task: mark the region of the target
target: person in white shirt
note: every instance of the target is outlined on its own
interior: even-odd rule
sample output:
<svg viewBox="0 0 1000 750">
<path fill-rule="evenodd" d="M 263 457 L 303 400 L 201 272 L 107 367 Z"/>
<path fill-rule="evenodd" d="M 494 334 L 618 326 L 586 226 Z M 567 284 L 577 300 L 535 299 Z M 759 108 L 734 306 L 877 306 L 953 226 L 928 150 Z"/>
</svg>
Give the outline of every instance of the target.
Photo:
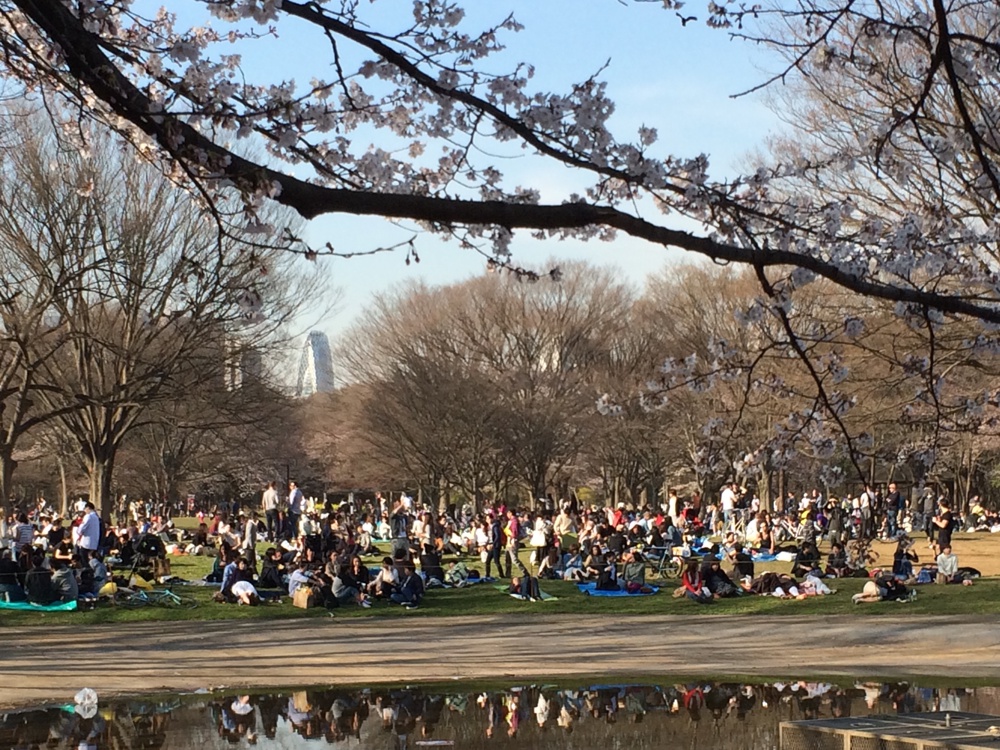
<svg viewBox="0 0 1000 750">
<path fill-rule="evenodd" d="M 388 599 L 399 583 L 399 575 L 397 570 L 391 557 L 384 557 L 382 563 L 382 565 L 378 573 L 375 577 L 368 585 L 368 590 L 369 594 L 378 598 Z"/>
<path fill-rule="evenodd" d="M 244 580 L 239 580 L 232 585 L 231 592 L 237 603 L 250 606 L 257 606 L 260 602 L 259 594 L 251 582 Z"/>
<path fill-rule="evenodd" d="M 737 485 L 734 483 L 725 486 L 722 490 L 720 498 L 720 504 L 723 516 L 723 529 L 730 529 L 736 502 L 736 489 Z"/>
<path fill-rule="evenodd" d="M 859 497 L 859 505 L 861 517 L 861 536 L 865 539 L 869 539 L 873 536 L 872 515 L 872 509 L 874 498 L 874 494 L 869 485 L 866 485 L 864 490 Z"/>
</svg>

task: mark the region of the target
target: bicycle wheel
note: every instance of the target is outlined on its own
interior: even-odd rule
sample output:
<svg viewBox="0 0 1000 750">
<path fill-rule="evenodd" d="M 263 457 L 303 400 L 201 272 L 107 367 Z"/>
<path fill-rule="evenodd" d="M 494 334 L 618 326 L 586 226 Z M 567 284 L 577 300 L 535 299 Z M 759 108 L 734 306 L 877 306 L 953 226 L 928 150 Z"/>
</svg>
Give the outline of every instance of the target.
<svg viewBox="0 0 1000 750">
<path fill-rule="evenodd" d="M 663 577 L 676 579 L 680 577 L 683 570 L 684 562 L 679 558 L 674 557 L 663 566 Z"/>
<path fill-rule="evenodd" d="M 138 593 L 132 593 L 118 592 L 115 596 L 115 605 L 130 609 L 136 609 L 145 606 L 151 602 L 144 594 Z"/>
<path fill-rule="evenodd" d="M 180 609 L 192 609 L 198 606 L 197 600 L 192 597 L 179 595 L 169 591 L 165 591 L 158 597 L 157 605 L 167 608 Z"/>
</svg>

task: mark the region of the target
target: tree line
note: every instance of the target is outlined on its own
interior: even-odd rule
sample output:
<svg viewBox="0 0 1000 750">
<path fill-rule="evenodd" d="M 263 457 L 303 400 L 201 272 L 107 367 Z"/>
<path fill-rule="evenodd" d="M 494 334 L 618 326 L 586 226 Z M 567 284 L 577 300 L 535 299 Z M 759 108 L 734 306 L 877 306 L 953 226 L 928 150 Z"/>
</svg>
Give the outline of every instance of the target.
<svg viewBox="0 0 1000 750">
<path fill-rule="evenodd" d="M 12 108 L 3 112 L 0 170 L 0 495 L 7 504 L 45 489 L 51 495 L 88 494 L 108 514 L 117 486 L 174 500 L 197 478 L 239 477 L 264 447 L 261 436 L 274 433 L 265 426 L 281 419 L 283 400 L 264 364 L 286 337 L 285 329 L 304 299 L 318 290 L 315 276 L 294 267 L 291 255 L 235 233 L 220 233 L 199 197 L 181 188 L 155 164 L 137 160 L 112 136 L 96 132 L 86 139 L 86 148 L 52 129 L 49 119 L 29 110 Z M 35 491 L 15 482 L 18 465 L 35 462 L 34 476 L 25 477 Z M 115 481 L 122 468 L 131 468 L 132 477 L 125 483 Z"/>
<path fill-rule="evenodd" d="M 796 343 L 809 349 L 806 359 L 794 357 L 779 317 L 761 308 L 760 290 L 752 270 L 696 264 L 667 267 L 638 290 L 611 269 L 582 263 L 562 265 L 560 280 L 526 281 L 517 274 L 488 273 L 454 285 L 413 284 L 376 299 L 337 346 L 338 369 L 352 381 L 333 394 L 319 394 L 302 406 L 307 452 L 326 480 L 339 488 L 405 487 L 445 501 L 503 499 L 522 504 L 547 495 L 566 498 L 571 491 L 613 502 L 654 503 L 671 488 L 714 494 L 723 482 L 736 479 L 768 498 L 817 487 L 825 492 L 858 492 L 865 481 L 938 485 L 961 498 L 992 492 L 997 458 L 996 358 L 969 356 L 967 344 L 979 327 L 966 321 L 931 328 L 903 323 L 890 305 L 852 296 L 831 285 L 816 284 L 795 292 Z M 829 402 L 838 407 L 835 420 L 826 415 Z"/>
</svg>

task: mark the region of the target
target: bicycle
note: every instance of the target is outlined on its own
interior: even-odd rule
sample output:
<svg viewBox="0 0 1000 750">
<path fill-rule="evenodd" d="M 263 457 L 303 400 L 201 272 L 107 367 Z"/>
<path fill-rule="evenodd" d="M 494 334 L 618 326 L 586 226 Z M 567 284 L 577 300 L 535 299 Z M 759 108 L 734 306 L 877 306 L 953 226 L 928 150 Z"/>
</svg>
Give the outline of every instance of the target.
<svg viewBox="0 0 1000 750">
<path fill-rule="evenodd" d="M 195 609 L 198 605 L 197 600 L 189 596 L 175 594 L 168 589 L 146 591 L 142 589 L 119 589 L 115 596 L 114 604 L 130 608 L 137 608 L 149 605 L 177 609 Z"/>
<path fill-rule="evenodd" d="M 672 547 L 645 547 L 643 552 L 649 565 L 651 577 L 657 577 L 663 579 L 674 579 L 679 578 L 683 570 L 685 562 L 684 558 L 674 554 Z"/>
</svg>

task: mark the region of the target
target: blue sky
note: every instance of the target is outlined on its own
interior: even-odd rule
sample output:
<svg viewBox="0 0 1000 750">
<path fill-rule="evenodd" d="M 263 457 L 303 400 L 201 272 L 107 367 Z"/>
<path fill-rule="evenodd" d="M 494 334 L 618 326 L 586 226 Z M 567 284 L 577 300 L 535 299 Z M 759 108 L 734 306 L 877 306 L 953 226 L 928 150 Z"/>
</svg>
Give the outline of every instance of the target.
<svg viewBox="0 0 1000 750">
<path fill-rule="evenodd" d="M 708 153 L 714 178 L 736 173 L 746 153 L 761 145 L 765 135 L 781 126 L 759 97 L 730 97 L 763 80 L 767 61 L 758 50 L 703 25 L 704 6 L 695 2 L 683 11 L 703 18 L 682 28 L 673 11 L 666 11 L 657 3 L 621 3 L 614 0 L 509 0 L 503 3 L 469 0 L 469 22 L 476 27 L 498 21 L 511 10 L 526 29 L 505 37 L 509 49 L 491 65 L 493 70 L 507 70 L 518 60 L 535 64 L 534 88 L 563 92 L 610 60 L 603 76 L 618 107 L 611 123 L 621 139 L 632 139 L 640 124 L 656 127 L 660 135 L 657 154 L 688 156 Z M 337 314 L 320 319 L 305 316 L 301 328 L 319 328 L 335 339 L 375 297 L 390 293 L 395 285 L 418 278 L 434 283 L 454 282 L 484 271 L 482 256 L 424 234 L 416 241 L 421 263 L 406 266 L 403 253 L 348 259 L 319 260 L 343 295 Z M 547 258 L 575 258 L 613 265 L 637 283 L 669 262 L 684 260 L 684 254 L 624 238 L 611 243 L 533 241 L 525 234 L 516 235 L 512 246 L 515 261 L 529 267 L 542 265 Z M 308 81 L 314 76 L 328 76 L 329 52 L 297 27 L 281 25 L 278 41 L 245 45 L 244 67 L 251 79 L 262 75 Z M 333 244 L 338 250 L 360 252 L 408 238 L 411 233 L 378 219 L 328 215 L 311 222 L 305 235 L 312 245 Z M 559 201 L 578 186 L 571 171 L 556 164 L 540 170 L 535 162 L 516 182 L 540 189 L 543 201 Z M 402 0 L 376 0 L 372 10 L 407 19 L 412 3 Z M 504 164 L 504 172 L 518 174 L 519 164 Z"/>
</svg>

